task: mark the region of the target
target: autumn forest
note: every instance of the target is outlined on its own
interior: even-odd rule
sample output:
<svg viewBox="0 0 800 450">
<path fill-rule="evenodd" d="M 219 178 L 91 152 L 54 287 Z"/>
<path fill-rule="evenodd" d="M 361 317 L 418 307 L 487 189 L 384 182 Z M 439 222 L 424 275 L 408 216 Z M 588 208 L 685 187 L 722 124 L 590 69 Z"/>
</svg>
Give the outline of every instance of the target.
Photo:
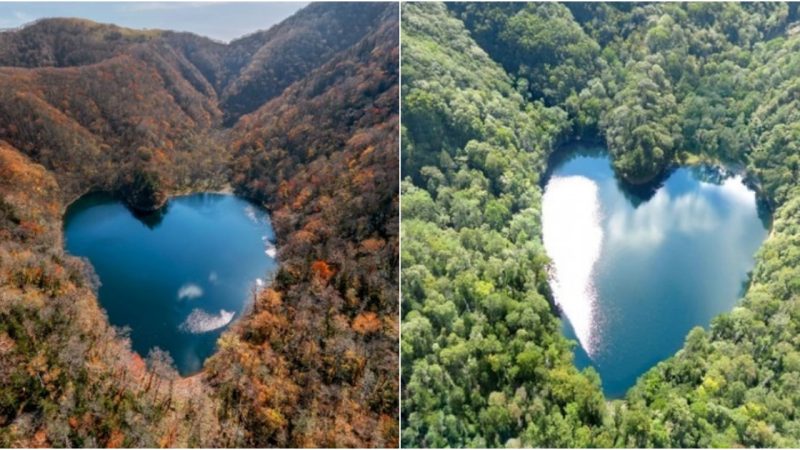
<svg viewBox="0 0 800 450">
<path fill-rule="evenodd" d="M 32 14 L 33 2 L 0 7 L 0 447 L 209 448 L 683 448 L 798 447 L 800 435 L 800 6 L 781 2 L 334 2 L 181 2 L 68 4 L 75 16 Z"/>
<path fill-rule="evenodd" d="M 309 5 L 277 25 L 226 44 L 186 32 L 129 29 L 80 19 L 46 19 L 0 34 L 0 446 L 203 447 L 257 446 L 392 447 L 398 444 L 398 180 L 398 7 L 390 3 L 330 3 Z M 160 209 L 174 194 L 227 190 L 262 204 L 270 213 L 277 241 L 279 268 L 268 286 L 257 293 L 248 312 L 221 336 L 217 351 L 198 375 L 180 378 L 165 353 L 134 354 L 125 331 L 112 327 L 96 297 L 97 280 L 88 262 L 70 255 L 63 250 L 62 216 L 69 203 L 89 192 L 108 192 L 141 214 Z"/>
</svg>

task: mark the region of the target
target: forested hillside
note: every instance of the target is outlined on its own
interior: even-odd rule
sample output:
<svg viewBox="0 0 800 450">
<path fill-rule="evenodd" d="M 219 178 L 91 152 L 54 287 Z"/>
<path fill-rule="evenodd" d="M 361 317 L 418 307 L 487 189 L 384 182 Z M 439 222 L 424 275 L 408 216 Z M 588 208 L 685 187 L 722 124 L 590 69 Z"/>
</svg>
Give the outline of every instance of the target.
<svg viewBox="0 0 800 450">
<path fill-rule="evenodd" d="M 555 141 L 568 125 L 565 112 L 530 101 L 514 90 L 511 79 L 469 37 L 463 25 L 440 4 L 420 3 L 403 6 L 403 174 L 407 177 L 402 186 L 402 315 L 403 444 L 408 446 L 455 447 L 504 446 L 507 442 L 517 446 L 588 446 L 596 439 L 595 430 L 603 421 L 604 404 L 596 373 L 579 374 L 572 364 L 570 348 L 547 301 L 546 256 L 539 237 L 540 190 L 537 183 Z"/>
<path fill-rule="evenodd" d="M 407 446 L 512 445 L 553 446 L 797 446 L 800 442 L 796 386 L 800 377 L 797 310 L 800 299 L 800 228 L 796 227 L 800 174 L 797 89 L 800 73 L 797 7 L 784 4 L 596 4 L 448 3 L 403 6 L 403 165 L 402 340 L 403 444 Z M 708 330 L 697 328 L 688 335 L 684 349 L 647 372 L 622 400 L 605 401 L 599 388 L 601 381 L 591 369 L 578 373 L 549 298 L 545 270 L 549 262 L 541 246 L 539 182 L 555 142 L 580 138 L 600 139 L 608 145 L 617 174 L 631 185 L 656 181 L 671 167 L 689 161 L 717 161 L 741 165 L 775 213 L 771 234 L 759 253 L 747 293 L 734 310 L 715 319 Z"/>
<path fill-rule="evenodd" d="M 397 9 L 387 8 L 378 28 L 335 60 L 324 65 L 255 112 L 241 119 L 232 133 L 233 183 L 249 196 L 264 200 L 272 212 L 272 222 L 277 235 L 281 266 L 270 289 L 264 291 L 256 301 L 254 314 L 239 323 L 234 332 L 222 339 L 220 352 L 207 364 L 210 381 L 219 390 L 226 412 L 225 420 L 253 431 L 244 441 L 231 441 L 237 445 L 385 447 L 397 446 L 398 384 L 398 179 L 398 89 L 399 69 Z"/>
<path fill-rule="evenodd" d="M 132 30 L 75 19 L 43 20 L 19 30 L 0 33 L 0 373 L 0 443 L 4 446 L 393 446 L 398 441 L 397 356 L 397 214 L 398 13 L 396 4 L 312 4 L 274 28 L 225 44 L 187 33 Z M 109 191 L 123 198 L 134 210 L 155 210 L 175 193 L 228 188 L 261 202 L 271 211 L 278 244 L 280 268 L 273 284 L 259 295 L 252 312 L 221 337 L 220 350 L 200 375 L 180 379 L 163 352 L 140 356 L 133 353 L 124 333 L 111 327 L 96 299 L 96 277 L 88 264 L 63 253 L 61 216 L 68 203 L 88 191 Z"/>
</svg>

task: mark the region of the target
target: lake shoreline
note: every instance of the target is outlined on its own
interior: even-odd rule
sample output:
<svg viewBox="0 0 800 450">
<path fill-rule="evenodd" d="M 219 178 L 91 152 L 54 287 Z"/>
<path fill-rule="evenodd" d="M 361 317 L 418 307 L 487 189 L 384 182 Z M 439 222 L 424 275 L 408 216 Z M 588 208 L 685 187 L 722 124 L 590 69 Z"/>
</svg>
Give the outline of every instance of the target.
<svg viewBox="0 0 800 450">
<path fill-rule="evenodd" d="M 110 194 L 101 192 L 86 195 L 71 205 L 63 219 L 64 248 L 68 256 L 88 259 L 101 283 L 96 295 L 99 306 L 106 312 L 110 325 L 130 328 L 131 349 L 144 357 L 156 346 L 171 354 L 179 373 L 187 377 L 202 373 L 204 361 L 216 352 L 218 338 L 249 310 L 253 291 L 273 274 L 279 263 L 270 252 L 274 235 L 268 211 L 255 202 L 228 192 L 175 194 L 168 205 L 157 213 L 141 215 L 130 210 L 122 200 Z"/>
<path fill-rule="evenodd" d="M 740 297 L 740 287 L 752 269 L 755 253 L 767 235 L 768 227 L 761 220 L 756 191 L 747 185 L 741 172 L 701 163 L 672 168 L 664 180 L 650 192 L 631 192 L 614 172 L 608 152 L 604 148 L 586 147 L 581 143 L 556 158 L 543 188 L 542 205 L 542 241 L 553 268 L 548 285 L 553 292 L 552 298 L 561 314 L 562 330 L 568 339 L 578 341 L 572 353 L 577 368 L 593 367 L 600 375 L 604 393 L 610 398 L 619 398 L 656 362 L 669 357 L 682 347 L 686 334 L 695 326 L 708 326 L 712 318 L 731 309 Z"/>
</svg>

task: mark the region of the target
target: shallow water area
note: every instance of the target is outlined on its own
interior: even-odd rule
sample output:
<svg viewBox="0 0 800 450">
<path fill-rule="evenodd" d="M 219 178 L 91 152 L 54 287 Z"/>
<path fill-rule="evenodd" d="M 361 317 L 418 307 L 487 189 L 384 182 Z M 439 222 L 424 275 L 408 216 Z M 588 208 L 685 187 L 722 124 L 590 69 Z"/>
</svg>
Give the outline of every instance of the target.
<svg viewBox="0 0 800 450">
<path fill-rule="evenodd" d="M 707 327 L 714 316 L 732 309 L 742 294 L 754 263 L 754 255 L 767 235 L 766 215 L 760 211 L 755 192 L 746 186 L 741 176 L 724 169 L 706 166 L 684 167 L 672 171 L 660 185 L 645 193 L 632 192 L 615 178 L 608 155 L 603 148 L 576 147 L 554 165 L 546 183 L 542 204 L 543 239 L 546 250 L 553 262 L 550 282 L 556 303 L 564 316 L 564 333 L 577 342 L 575 357 L 579 368 L 592 366 L 599 372 L 606 396 L 621 397 L 642 373 L 680 349 L 688 332 L 695 326 Z"/>
<path fill-rule="evenodd" d="M 144 357 L 156 346 L 169 352 L 180 374 L 185 376 L 200 371 L 203 363 L 215 350 L 216 341 L 223 331 L 244 312 L 251 302 L 254 290 L 263 285 L 276 268 L 274 235 L 267 212 L 248 201 L 232 195 L 214 194 L 196 194 L 172 198 L 162 210 L 147 215 L 135 214 L 120 201 L 106 194 L 88 194 L 69 206 L 64 221 L 65 246 L 69 254 L 89 259 L 100 281 L 98 297 L 112 325 L 129 329 L 133 349 Z"/>
</svg>

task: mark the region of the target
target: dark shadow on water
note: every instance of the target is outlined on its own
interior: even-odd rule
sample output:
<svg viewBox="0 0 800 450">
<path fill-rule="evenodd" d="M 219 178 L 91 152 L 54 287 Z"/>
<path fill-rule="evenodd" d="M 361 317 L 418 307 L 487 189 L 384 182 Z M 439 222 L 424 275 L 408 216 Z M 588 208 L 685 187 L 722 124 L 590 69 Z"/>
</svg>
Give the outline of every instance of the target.
<svg viewBox="0 0 800 450">
<path fill-rule="evenodd" d="M 756 199 L 757 214 L 765 229 L 772 230 L 773 219 L 773 215 L 774 211 L 772 206 L 770 202 L 761 194 L 757 194 Z"/>
<path fill-rule="evenodd" d="M 70 218 L 82 212 L 99 205 L 110 203 L 117 201 L 115 197 L 109 193 L 105 192 L 92 192 L 84 195 L 67 206 L 63 222 L 65 223 L 69 222 Z"/>
<path fill-rule="evenodd" d="M 710 164 L 687 165 L 671 164 L 657 177 L 648 183 L 636 185 L 625 182 L 614 172 L 610 155 L 603 140 L 599 138 L 568 141 L 558 147 L 549 156 L 546 169 L 540 181 L 540 187 L 544 189 L 553 173 L 567 163 L 579 157 L 598 158 L 606 158 L 608 162 L 608 167 L 620 190 L 626 198 L 636 208 L 652 199 L 655 194 L 673 174 L 677 170 L 683 168 L 689 170 L 696 179 L 711 184 L 720 185 L 728 178 L 737 174 L 742 175 L 744 184 L 756 193 L 757 212 L 759 218 L 766 229 L 771 230 L 774 209 L 769 200 L 764 194 L 758 180 L 740 164 L 734 163 L 725 163 L 721 166 Z"/>
<path fill-rule="evenodd" d="M 675 169 L 670 167 L 650 182 L 638 185 L 631 184 L 619 178 L 615 174 L 615 179 L 620 191 L 635 209 L 641 205 L 646 203 L 651 200 L 658 190 L 662 188 L 667 179 L 671 176 Z"/>
<path fill-rule="evenodd" d="M 169 201 L 160 208 L 151 212 L 147 212 L 139 211 L 129 207 L 127 208 L 135 218 L 149 229 L 152 230 L 157 228 L 163 221 L 168 212 L 169 206 Z"/>
<path fill-rule="evenodd" d="M 86 194 L 69 205 L 66 210 L 64 218 L 64 225 L 70 220 L 70 218 L 96 206 L 118 202 L 124 205 L 131 215 L 148 228 L 152 230 L 158 227 L 163 221 L 169 209 L 169 201 L 162 207 L 157 210 L 150 212 L 137 211 L 129 206 L 117 196 L 105 191 L 98 191 Z"/>
<path fill-rule="evenodd" d="M 687 166 L 687 170 L 689 170 L 695 178 L 699 181 L 716 185 L 722 185 L 725 179 L 731 176 L 732 172 L 718 166 L 715 166 L 702 164 L 700 165 Z"/>
<path fill-rule="evenodd" d="M 635 208 L 651 199 L 676 169 L 669 168 L 661 173 L 658 177 L 648 183 L 637 185 L 630 184 L 620 179 L 614 171 L 611 162 L 611 158 L 605 144 L 600 138 L 595 139 L 586 139 L 579 141 L 570 141 L 558 147 L 549 157 L 546 170 L 540 182 L 540 186 L 544 188 L 554 172 L 567 163 L 577 158 L 605 158 L 608 162 L 608 170 L 615 180 L 620 190 Z"/>
<path fill-rule="evenodd" d="M 750 173 L 745 173 L 744 182 L 747 187 L 756 192 L 757 214 L 762 223 L 767 230 L 771 230 L 773 222 L 773 215 L 775 211 L 775 206 L 765 193 L 758 179 Z"/>
<path fill-rule="evenodd" d="M 602 140 L 598 139 L 575 141 L 569 141 L 559 146 L 549 155 L 546 169 L 540 180 L 540 186 L 544 188 L 552 175 L 556 170 L 568 162 L 578 157 L 607 157 L 608 153 Z"/>
<path fill-rule="evenodd" d="M 186 196 L 181 196 L 183 202 L 194 207 L 201 208 L 210 207 L 230 196 L 226 194 L 202 192 Z"/>
<path fill-rule="evenodd" d="M 758 180 L 751 172 L 748 172 L 745 166 L 739 163 L 733 162 L 724 162 L 722 166 L 710 164 L 701 164 L 689 166 L 685 166 L 693 175 L 697 180 L 717 185 L 722 185 L 725 180 L 730 177 L 736 175 L 742 176 L 742 181 L 745 186 L 756 193 L 756 205 L 758 217 L 765 229 L 770 230 L 772 225 L 773 208 L 768 198 L 765 196 Z"/>
<path fill-rule="evenodd" d="M 747 272 L 746 278 L 741 284 L 738 292 L 738 296 L 741 300 L 746 294 L 752 282 L 753 276 L 753 270 L 751 270 Z"/>
</svg>

